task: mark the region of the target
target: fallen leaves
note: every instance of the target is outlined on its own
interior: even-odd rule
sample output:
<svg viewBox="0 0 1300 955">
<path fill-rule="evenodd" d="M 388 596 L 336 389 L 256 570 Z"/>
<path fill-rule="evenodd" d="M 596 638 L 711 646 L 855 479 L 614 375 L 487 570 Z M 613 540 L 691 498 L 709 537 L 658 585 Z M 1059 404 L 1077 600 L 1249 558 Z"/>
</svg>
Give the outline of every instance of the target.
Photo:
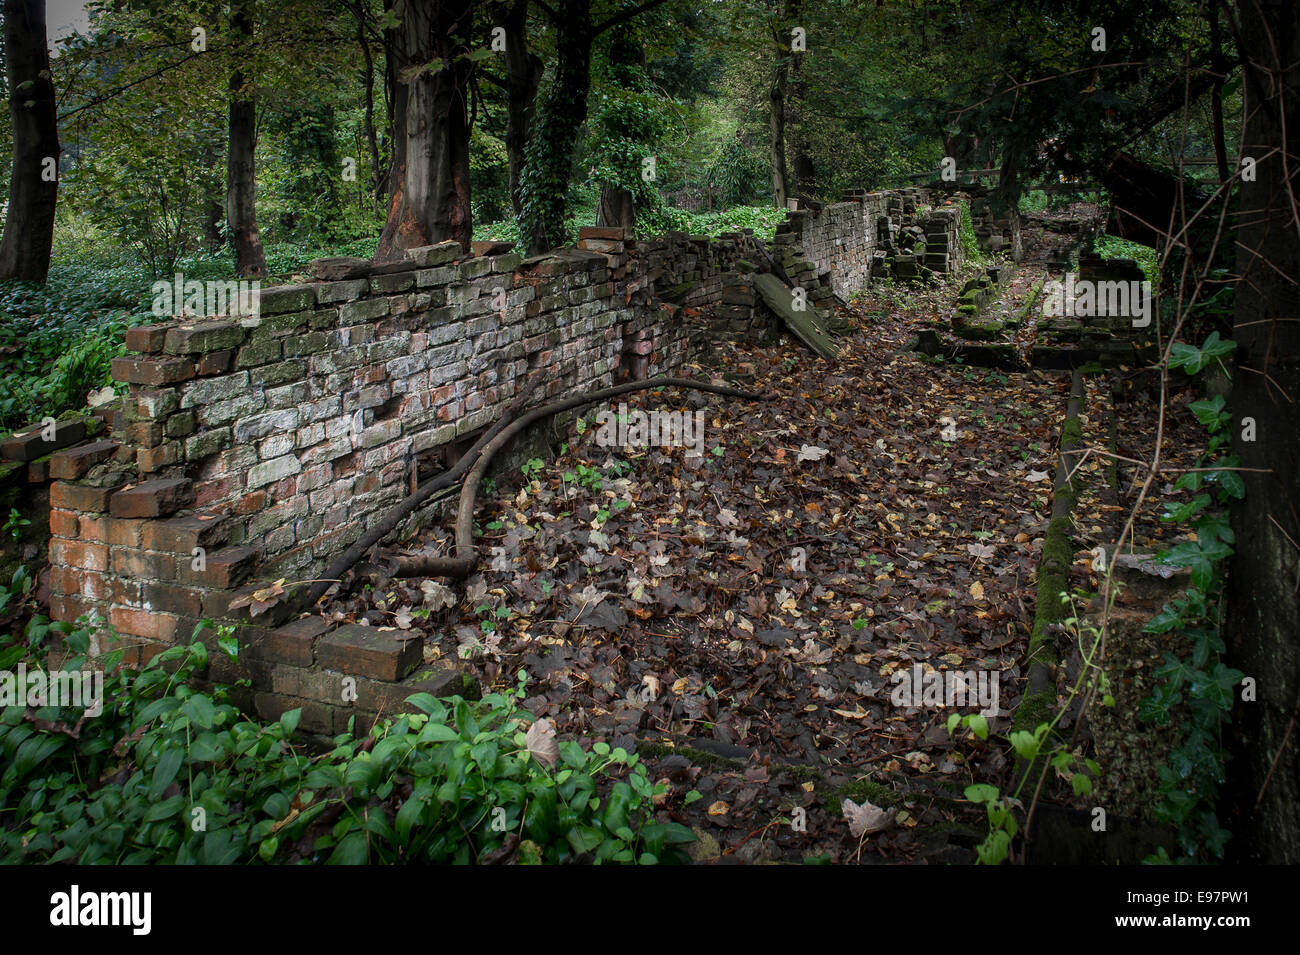
<svg viewBox="0 0 1300 955">
<path fill-rule="evenodd" d="M 859 839 L 866 835 L 887 830 L 893 823 L 897 812 L 896 808 L 884 809 L 874 805 L 867 799 L 860 805 L 845 797 L 841 802 L 841 809 L 852 836 Z"/>
</svg>

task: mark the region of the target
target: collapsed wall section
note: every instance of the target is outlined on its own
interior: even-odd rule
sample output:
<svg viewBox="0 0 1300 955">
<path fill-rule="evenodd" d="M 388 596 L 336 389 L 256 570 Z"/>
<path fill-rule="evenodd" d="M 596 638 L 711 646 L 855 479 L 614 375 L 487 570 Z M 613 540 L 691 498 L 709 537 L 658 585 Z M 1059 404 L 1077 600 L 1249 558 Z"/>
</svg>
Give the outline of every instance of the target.
<svg viewBox="0 0 1300 955">
<path fill-rule="evenodd" d="M 771 247 L 744 231 L 713 238 L 674 233 L 637 243 L 619 229 L 583 228 L 577 247 L 527 259 L 495 247 L 468 256 L 453 242 L 412 250 L 405 262 L 377 267 L 363 259 L 319 259 L 297 283 L 260 290 L 253 314 L 179 318 L 130 330 L 112 373 L 128 390 L 106 414 L 111 436 L 58 450 L 39 474 L 49 485 L 50 615 L 67 622 L 88 614 L 113 626 L 97 638 L 97 650 L 121 649 L 132 664 L 188 637 L 203 618 L 234 620 L 250 649 L 223 679 L 251 679 L 250 705 L 267 717 L 306 701 L 304 728 L 331 733 L 356 711 L 335 699 L 341 673 L 364 678 L 375 707 L 394 703 L 387 683 L 447 677 L 419 671 L 420 657 L 390 637 L 278 617 L 285 603 L 253 619 L 230 604 L 270 580 L 310 581 L 409 492 L 436 454 L 457 449 L 496 417 L 534 373 L 543 377 L 534 399 L 576 394 L 632 379 L 679 373 L 711 339 L 766 340 L 777 331 L 773 315 L 754 298 L 753 275 L 777 263 L 817 307 L 896 267 L 907 241 L 921 236 L 920 266 L 950 272 L 957 261 L 937 245 L 941 234 L 953 239 L 954 208 L 902 225 L 923 208 L 919 192 L 859 196 L 811 214 L 792 213 Z M 53 447 L 26 447 L 21 452 L 34 459 Z"/>
</svg>

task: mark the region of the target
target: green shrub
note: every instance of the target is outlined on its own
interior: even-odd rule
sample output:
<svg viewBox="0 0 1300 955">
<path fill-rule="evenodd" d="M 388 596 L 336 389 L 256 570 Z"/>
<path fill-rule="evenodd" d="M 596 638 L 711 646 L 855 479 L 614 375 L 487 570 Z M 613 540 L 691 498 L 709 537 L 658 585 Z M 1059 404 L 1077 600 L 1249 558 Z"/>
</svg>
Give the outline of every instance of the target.
<svg viewBox="0 0 1300 955">
<path fill-rule="evenodd" d="M 301 711 L 289 711 L 278 722 L 258 723 L 238 712 L 222 687 L 205 693 L 189 683 L 206 665 L 208 650 L 198 641 L 166 650 L 140 670 L 114 669 L 121 652 L 95 662 L 105 668 L 102 714 L 85 718 L 77 709 L 4 707 L 0 728 L 0 862 L 149 864 L 269 862 L 353 863 L 410 861 L 472 863 L 499 849 L 523 863 L 680 861 L 691 830 L 649 820 L 655 790 L 637 757 L 598 742 L 589 753 L 573 742 L 560 742 L 554 770 L 530 753 L 524 729 L 531 717 L 517 706 L 523 687 L 475 703 L 416 694 L 410 701 L 423 712 L 382 723 L 363 739 L 341 734 L 327 753 L 310 757 L 293 739 Z M 34 617 L 24 646 L 0 637 L 0 669 L 41 666 L 45 640 L 60 635 L 73 656 L 61 666 L 66 671 L 85 667 L 91 631 Z M 230 636 L 221 633 L 217 641 L 225 652 L 234 652 Z"/>
</svg>

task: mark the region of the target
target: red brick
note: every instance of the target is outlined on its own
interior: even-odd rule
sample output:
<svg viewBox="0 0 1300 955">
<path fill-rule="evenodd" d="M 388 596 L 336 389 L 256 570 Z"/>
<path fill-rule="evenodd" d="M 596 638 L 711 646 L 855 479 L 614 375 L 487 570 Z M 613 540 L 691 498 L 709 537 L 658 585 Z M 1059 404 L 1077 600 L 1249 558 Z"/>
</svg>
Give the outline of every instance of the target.
<svg viewBox="0 0 1300 955">
<path fill-rule="evenodd" d="M 328 734 L 333 732 L 333 711 L 340 708 L 333 707 L 320 703 L 280 694 L 260 692 L 255 697 L 257 712 L 264 720 L 272 721 L 277 720 L 287 711 L 300 708 L 301 712 L 298 730 L 312 733 Z"/>
<path fill-rule="evenodd" d="M 141 542 L 143 521 L 127 519 L 108 518 L 108 543 L 115 546 L 132 547 L 139 547 Z"/>
<path fill-rule="evenodd" d="M 139 353 L 157 353 L 162 351 L 167 332 L 175 323 L 160 323 L 151 325 L 135 327 L 127 330 L 124 337 L 125 345 L 127 350 Z"/>
<path fill-rule="evenodd" d="M 227 549 L 206 555 L 203 570 L 195 570 L 193 566 L 195 558 L 182 557 L 180 561 L 180 576 L 183 581 L 221 590 L 231 589 L 239 586 L 249 577 L 256 562 L 256 552 L 250 547 L 237 547 Z"/>
<path fill-rule="evenodd" d="M 592 238 L 596 239 L 617 240 L 621 240 L 625 237 L 624 227 L 619 227 L 586 226 L 579 229 L 578 238 L 583 239 Z"/>
<path fill-rule="evenodd" d="M 258 645 L 258 653 L 261 658 L 273 662 L 290 664 L 303 667 L 311 666 L 313 662 L 313 647 L 317 638 L 328 630 L 331 625 L 320 617 L 306 617 L 285 624 L 268 633 Z"/>
<path fill-rule="evenodd" d="M 202 602 L 199 592 L 193 589 L 163 583 L 147 582 L 142 587 L 142 598 L 146 607 L 155 611 L 160 611 L 181 617 L 198 618 L 202 616 Z"/>
<path fill-rule="evenodd" d="M 316 659 L 320 666 L 350 674 L 378 680 L 399 680 L 422 663 L 422 642 L 419 638 L 398 640 L 392 632 L 380 632 L 374 628 L 357 625 L 347 625 L 321 637 L 316 645 Z"/>
<path fill-rule="evenodd" d="M 195 507 L 205 507 L 214 503 L 227 499 L 234 487 L 234 482 L 228 478 L 219 480 L 205 481 L 195 486 Z"/>
<path fill-rule="evenodd" d="M 53 595 L 50 600 L 51 619 L 58 621 L 75 622 L 83 615 L 98 610 L 97 602 L 76 596 Z M 103 616 L 102 610 L 99 615 Z"/>
<path fill-rule="evenodd" d="M 93 466 L 111 458 L 119 446 L 117 442 L 110 440 L 101 440 L 55 453 L 50 460 L 50 476 L 57 479 L 74 480 L 84 476 Z"/>
<path fill-rule="evenodd" d="M 234 355 L 233 350 L 224 350 L 200 356 L 196 372 L 200 376 L 206 376 L 224 373 L 230 368 Z"/>
<path fill-rule="evenodd" d="M 164 426 L 162 422 L 154 421 L 138 421 L 130 424 L 126 430 L 126 437 L 129 442 L 144 448 L 153 448 L 162 444 L 164 439 Z"/>
<path fill-rule="evenodd" d="M 51 593 L 100 601 L 109 599 L 112 591 L 108 575 L 66 567 L 51 567 L 50 572 Z"/>
<path fill-rule="evenodd" d="M 124 577 L 169 580 L 176 580 L 177 561 L 174 556 L 167 554 L 159 554 L 125 548 L 112 548 L 112 568 L 114 573 Z"/>
<path fill-rule="evenodd" d="M 154 473 L 165 467 L 179 463 L 183 456 L 182 447 L 180 441 L 170 441 L 157 447 L 138 449 L 136 453 L 136 466 L 143 473 Z"/>
<path fill-rule="evenodd" d="M 179 358 L 139 358 L 119 357 L 112 360 L 111 372 L 114 380 L 128 383 L 155 386 L 170 384 L 194 378 L 195 370 L 193 362 Z"/>
<path fill-rule="evenodd" d="M 77 514 L 66 510 L 59 509 L 50 511 L 50 533 L 56 537 L 74 539 L 78 537 L 79 522 Z"/>
<path fill-rule="evenodd" d="M 118 491 L 110 498 L 110 512 L 114 518 L 149 518 L 167 516 L 189 505 L 193 500 L 193 485 L 188 479 L 151 480 Z"/>
<path fill-rule="evenodd" d="M 115 606 L 110 609 L 109 619 L 111 624 L 120 632 L 169 643 L 174 642 L 177 630 L 177 616 L 170 614 L 153 612 L 123 607 Z"/>
<path fill-rule="evenodd" d="M 143 529 L 142 540 L 145 549 L 181 555 L 188 559 L 196 547 L 210 548 L 225 541 L 229 534 L 229 527 L 225 519 L 217 515 L 197 514 L 167 520 L 146 522 Z"/>
<path fill-rule="evenodd" d="M 113 603 L 143 610 L 143 583 L 138 579 L 126 577 L 115 577 L 111 590 L 111 599 Z"/>
<path fill-rule="evenodd" d="M 110 518 L 100 515 L 82 515 L 79 520 L 78 534 L 81 540 L 98 543 L 108 543 L 108 525 Z"/>
<path fill-rule="evenodd" d="M 109 552 L 107 546 L 100 544 L 56 539 L 51 542 L 49 551 L 51 563 L 87 570 L 106 572 L 109 567 Z"/>
<path fill-rule="evenodd" d="M 50 481 L 50 457 L 42 457 L 30 462 L 27 468 L 26 477 L 27 483 L 38 484 L 43 484 Z"/>
<path fill-rule="evenodd" d="M 87 513 L 102 513 L 108 511 L 108 501 L 116 488 L 102 488 L 62 482 L 56 482 L 51 485 L 50 494 L 51 506 Z"/>
</svg>

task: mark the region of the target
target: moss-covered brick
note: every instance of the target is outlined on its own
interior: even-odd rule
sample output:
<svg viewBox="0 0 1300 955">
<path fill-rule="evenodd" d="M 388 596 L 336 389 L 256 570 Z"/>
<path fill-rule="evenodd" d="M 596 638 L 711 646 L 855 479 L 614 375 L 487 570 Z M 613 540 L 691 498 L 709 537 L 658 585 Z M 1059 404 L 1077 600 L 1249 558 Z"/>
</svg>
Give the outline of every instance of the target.
<svg viewBox="0 0 1300 955">
<path fill-rule="evenodd" d="M 416 273 L 416 281 L 417 287 L 423 288 L 446 285 L 458 280 L 460 274 L 458 268 L 450 266 L 421 270 Z"/>
<path fill-rule="evenodd" d="M 380 298 L 350 303 L 341 307 L 339 311 L 339 322 L 346 325 L 360 322 L 369 321 L 385 316 L 389 314 L 390 304 L 388 299 Z"/>
<path fill-rule="evenodd" d="M 216 454 L 229 447 L 231 442 L 231 429 L 226 427 L 207 430 L 184 440 L 184 454 L 186 461 L 191 462 L 198 461 Z"/>
<path fill-rule="evenodd" d="M 256 313 L 262 317 L 312 309 L 316 304 L 316 285 L 294 285 L 258 289 Z"/>
<path fill-rule="evenodd" d="M 303 334 L 291 336 L 285 339 L 283 345 L 283 353 L 286 358 L 291 358 L 319 353 L 329 348 L 329 336 L 327 332 L 321 331 L 313 331 Z"/>
<path fill-rule="evenodd" d="M 321 285 L 318 292 L 318 303 L 323 304 L 328 304 L 352 301 L 365 295 L 369 285 L 368 280 L 364 278 L 352 279 L 352 280 L 333 282 Z"/>
<path fill-rule="evenodd" d="M 372 276 L 370 280 L 371 291 L 376 294 L 392 294 L 409 290 L 415 287 L 416 279 L 416 271 L 411 271 Z"/>
<path fill-rule="evenodd" d="M 164 352 L 171 355 L 188 355 L 213 352 L 237 348 L 243 341 L 245 331 L 236 321 L 218 321 L 175 325 L 166 332 L 164 347 Z"/>
<path fill-rule="evenodd" d="M 193 434 L 196 429 L 196 417 L 194 411 L 183 411 L 172 415 L 166 421 L 165 432 L 168 437 L 178 438 Z"/>
<path fill-rule="evenodd" d="M 463 254 L 463 250 L 458 242 L 450 240 L 432 245 L 413 248 L 406 251 L 406 260 L 416 266 L 423 268 L 441 265 L 452 261 Z"/>
<path fill-rule="evenodd" d="M 289 382 L 302 380 L 307 377 L 307 366 L 304 360 L 291 360 L 274 363 L 255 368 L 250 371 L 250 381 L 252 385 L 259 387 L 273 387 L 285 384 Z"/>
<path fill-rule="evenodd" d="M 250 342 L 257 342 L 274 338 L 282 338 L 296 331 L 306 329 L 314 312 L 306 311 L 268 316 L 261 318 L 251 330 L 248 337 Z"/>
<path fill-rule="evenodd" d="M 282 342 L 278 339 L 269 339 L 261 341 L 254 341 L 239 350 L 236 360 L 236 367 L 241 369 L 270 363 L 278 361 L 282 355 Z"/>
</svg>

